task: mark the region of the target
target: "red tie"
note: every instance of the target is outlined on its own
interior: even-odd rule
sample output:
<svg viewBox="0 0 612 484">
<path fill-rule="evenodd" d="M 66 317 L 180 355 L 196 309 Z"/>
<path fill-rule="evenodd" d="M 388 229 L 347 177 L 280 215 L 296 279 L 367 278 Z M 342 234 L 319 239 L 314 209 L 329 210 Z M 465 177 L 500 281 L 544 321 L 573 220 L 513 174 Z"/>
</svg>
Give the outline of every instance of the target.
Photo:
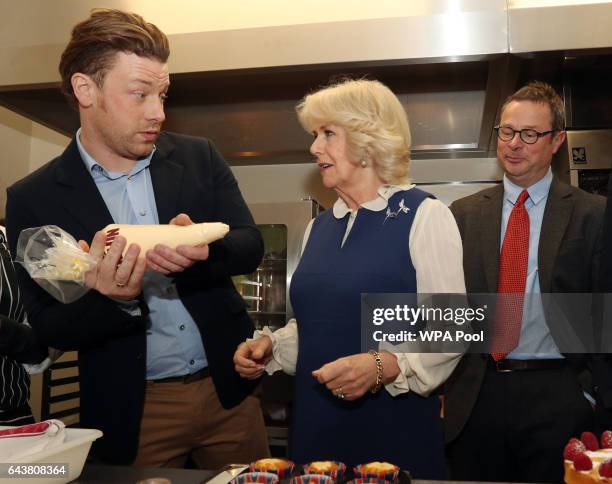
<svg viewBox="0 0 612 484">
<path fill-rule="evenodd" d="M 528 264 L 530 223 L 528 214 L 524 204 L 529 195 L 524 189 L 519 196 L 509 218 L 500 257 L 497 293 L 505 295 L 497 297 L 496 313 L 491 348 L 491 355 L 495 361 L 501 360 L 518 345 L 523 314 L 523 308 Z"/>
</svg>

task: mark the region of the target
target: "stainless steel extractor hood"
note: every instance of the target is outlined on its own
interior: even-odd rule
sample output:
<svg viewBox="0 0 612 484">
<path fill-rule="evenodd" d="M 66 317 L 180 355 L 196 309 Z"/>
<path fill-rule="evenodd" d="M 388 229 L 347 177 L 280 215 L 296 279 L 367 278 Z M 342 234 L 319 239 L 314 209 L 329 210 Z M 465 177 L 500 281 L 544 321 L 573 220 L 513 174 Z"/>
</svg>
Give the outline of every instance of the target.
<svg viewBox="0 0 612 484">
<path fill-rule="evenodd" d="M 586 23 L 586 15 L 597 15 L 593 25 L 599 26 L 612 12 L 612 2 L 589 2 L 558 0 L 418 0 L 402 3 L 402 13 L 390 18 L 377 18 L 171 34 L 171 89 L 167 112 L 166 129 L 212 138 L 233 165 L 307 163 L 309 136 L 299 127 L 293 110 L 296 103 L 307 92 L 340 75 L 365 76 L 381 79 L 397 93 L 409 113 L 413 134 L 415 160 L 447 160 L 449 169 L 441 170 L 454 180 L 460 179 L 465 160 L 487 160 L 483 176 L 469 175 L 472 180 L 487 180 L 500 175 L 494 166 L 495 139 L 492 132 L 502 101 L 521 83 L 538 77 L 562 88 L 564 59 L 569 48 L 574 56 L 593 49 L 612 48 L 612 35 L 598 28 L 593 33 Z M 59 92 L 55 62 L 37 62 L 42 57 L 59 56 L 62 44 L 42 44 L 27 48 L 27 55 L 0 74 L 0 104 L 70 136 L 79 124 L 76 113 L 70 111 Z M 574 39 L 557 32 L 554 43 L 541 33 L 559 29 L 571 16 L 581 26 Z M 0 49 L 0 63 L 17 58 L 23 50 Z"/>
</svg>

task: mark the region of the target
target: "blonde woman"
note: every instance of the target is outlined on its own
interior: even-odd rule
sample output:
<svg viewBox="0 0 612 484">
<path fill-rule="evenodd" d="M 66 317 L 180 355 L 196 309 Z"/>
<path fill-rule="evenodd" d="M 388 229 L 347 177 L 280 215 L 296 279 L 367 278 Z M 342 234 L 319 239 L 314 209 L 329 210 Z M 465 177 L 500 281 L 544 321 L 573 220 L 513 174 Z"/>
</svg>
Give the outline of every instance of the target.
<svg viewBox="0 0 612 484">
<path fill-rule="evenodd" d="M 397 97 L 380 82 L 368 80 L 346 80 L 306 96 L 296 108 L 301 125 L 315 137 L 310 149 L 319 168 L 324 186 L 336 191 L 339 197 L 334 206 L 317 217 L 307 230 L 300 263 L 292 278 L 290 295 L 297 322 L 292 320 L 282 330 L 259 332 L 254 340 L 240 344 L 234 358 L 236 369 L 244 378 L 257 378 L 266 370 L 282 369 L 296 375 L 291 456 L 298 463 L 324 459 L 340 460 L 350 465 L 385 459 L 407 469 L 418 478 L 444 478 L 445 470 L 439 400 L 435 392 L 453 370 L 459 358 L 458 354 L 397 354 L 382 351 L 375 355 L 360 352 L 360 293 L 394 292 L 399 293 L 465 293 L 461 239 L 453 217 L 446 205 L 408 183 L 411 138 L 407 116 Z"/>
</svg>

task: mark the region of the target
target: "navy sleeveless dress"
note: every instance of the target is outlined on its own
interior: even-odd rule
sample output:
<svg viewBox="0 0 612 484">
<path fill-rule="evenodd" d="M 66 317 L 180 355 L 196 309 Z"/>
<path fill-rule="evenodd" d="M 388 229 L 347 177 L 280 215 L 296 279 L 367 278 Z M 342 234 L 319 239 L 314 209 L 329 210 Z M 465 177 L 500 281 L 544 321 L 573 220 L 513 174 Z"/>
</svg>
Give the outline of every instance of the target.
<svg viewBox="0 0 612 484">
<path fill-rule="evenodd" d="M 325 364 L 344 356 L 360 353 L 360 293 L 416 292 L 416 274 L 410 256 L 408 238 L 417 208 L 430 194 L 414 188 L 396 193 L 389 200 L 388 210 L 376 212 L 360 208 L 345 244 L 341 246 L 349 215 L 337 220 L 329 209 L 314 221 L 308 242 L 291 282 L 290 295 L 298 324 L 299 344 L 295 383 L 294 413 L 290 451 L 291 458 L 298 464 L 319 460 L 338 460 L 350 466 L 373 461 L 388 461 L 410 471 L 414 477 L 425 479 L 441 479 L 446 478 L 442 427 L 438 395 L 423 397 L 410 392 L 393 398 L 384 388 L 375 395 L 368 393 L 354 402 L 344 401 L 334 396 L 325 386 L 318 383 L 311 373 Z"/>
</svg>

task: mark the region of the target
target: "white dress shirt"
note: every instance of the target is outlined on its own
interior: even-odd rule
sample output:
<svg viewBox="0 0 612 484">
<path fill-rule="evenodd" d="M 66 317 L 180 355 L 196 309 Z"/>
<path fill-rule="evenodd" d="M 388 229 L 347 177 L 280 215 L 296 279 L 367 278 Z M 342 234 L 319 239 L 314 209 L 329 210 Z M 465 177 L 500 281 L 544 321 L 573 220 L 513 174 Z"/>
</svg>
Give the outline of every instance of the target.
<svg viewBox="0 0 612 484">
<path fill-rule="evenodd" d="M 463 258 L 461 238 L 454 218 L 448 207 L 438 200 L 427 198 L 418 206 L 409 236 L 409 249 L 412 262 L 416 271 L 417 293 L 465 293 L 465 283 L 463 269 Z M 384 387 L 393 396 L 411 391 L 421 395 L 428 395 L 449 377 L 461 357 L 461 353 L 395 353 L 391 344 L 382 342 L 379 349 L 394 353 L 398 362 L 400 372 L 396 379 Z M 298 334 L 297 321 L 292 319 L 283 327 L 272 333 L 268 327 L 254 333 L 255 340 L 265 334 L 271 338 L 273 345 L 273 358 L 265 368 L 269 375 L 281 369 L 289 374 L 294 374 L 298 355 Z M 361 205 L 361 208 L 373 211 L 381 211 L 387 208 L 389 198 L 398 191 L 412 189 L 415 185 L 390 185 L 379 188 L 377 197 Z M 333 206 L 333 216 L 339 219 L 349 213 L 349 219 L 343 241 L 345 241 L 352 228 L 357 212 L 349 208 L 340 197 Z M 307 243 L 314 219 L 308 226 L 305 232 L 302 251 Z"/>
</svg>

